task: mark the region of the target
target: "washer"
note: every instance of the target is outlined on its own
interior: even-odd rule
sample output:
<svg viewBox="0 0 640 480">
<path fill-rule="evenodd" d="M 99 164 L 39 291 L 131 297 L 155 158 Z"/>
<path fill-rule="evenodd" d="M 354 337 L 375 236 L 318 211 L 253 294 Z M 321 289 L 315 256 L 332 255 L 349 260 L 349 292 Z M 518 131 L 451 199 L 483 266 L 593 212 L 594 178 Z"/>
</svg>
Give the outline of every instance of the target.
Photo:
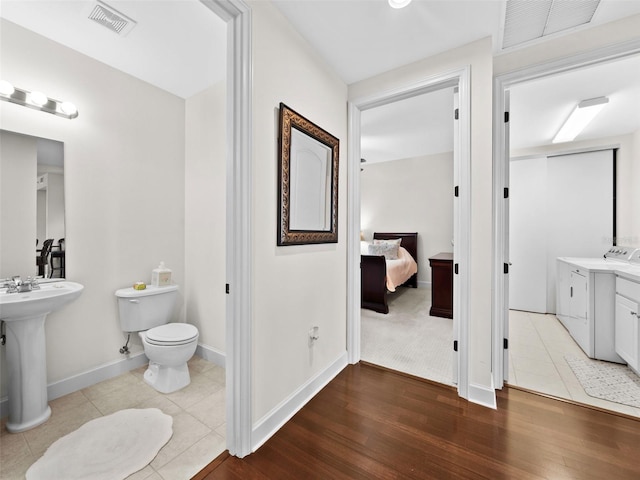
<svg viewBox="0 0 640 480">
<path fill-rule="evenodd" d="M 588 357 L 618 363 L 627 363 L 615 351 L 615 314 L 616 272 L 628 268 L 630 259 L 639 251 L 635 248 L 613 246 L 600 258 L 557 257 L 556 315 Z"/>
</svg>

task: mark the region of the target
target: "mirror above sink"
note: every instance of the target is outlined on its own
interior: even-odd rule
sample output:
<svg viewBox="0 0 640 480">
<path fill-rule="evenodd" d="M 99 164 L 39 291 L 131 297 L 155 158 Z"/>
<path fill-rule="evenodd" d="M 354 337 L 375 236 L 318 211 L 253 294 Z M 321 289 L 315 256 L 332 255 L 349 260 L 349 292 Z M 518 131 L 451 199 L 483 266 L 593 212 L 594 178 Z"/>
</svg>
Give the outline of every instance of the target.
<svg viewBox="0 0 640 480">
<path fill-rule="evenodd" d="M 0 239 L 0 278 L 37 276 L 63 278 L 66 260 L 65 233 L 64 146 L 62 142 L 0 129 L 0 204 L 1 208 Z M 43 253 L 43 245 L 47 247 Z"/>
</svg>

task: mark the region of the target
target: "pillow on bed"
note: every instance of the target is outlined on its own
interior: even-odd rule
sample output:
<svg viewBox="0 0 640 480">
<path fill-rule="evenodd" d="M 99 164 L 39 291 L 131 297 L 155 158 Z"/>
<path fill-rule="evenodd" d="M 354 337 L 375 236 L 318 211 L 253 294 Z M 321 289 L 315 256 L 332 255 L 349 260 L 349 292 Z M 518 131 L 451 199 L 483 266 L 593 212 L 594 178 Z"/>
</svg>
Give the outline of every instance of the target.
<svg viewBox="0 0 640 480">
<path fill-rule="evenodd" d="M 388 260 L 394 260 L 398 259 L 399 244 L 391 242 L 385 242 L 369 244 L 368 249 L 368 255 L 382 255 Z"/>
<path fill-rule="evenodd" d="M 374 239 L 373 242 L 375 244 L 389 243 L 394 244 L 400 246 L 401 242 L 402 239 L 400 238 L 396 239 Z"/>
</svg>

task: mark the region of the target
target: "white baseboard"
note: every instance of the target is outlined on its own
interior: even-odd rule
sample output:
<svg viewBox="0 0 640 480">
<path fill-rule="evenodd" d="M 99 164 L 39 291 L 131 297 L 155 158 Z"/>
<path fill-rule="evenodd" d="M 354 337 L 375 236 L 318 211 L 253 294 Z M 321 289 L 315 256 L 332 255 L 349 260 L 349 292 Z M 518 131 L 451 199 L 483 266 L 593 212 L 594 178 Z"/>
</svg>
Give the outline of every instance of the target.
<svg viewBox="0 0 640 480">
<path fill-rule="evenodd" d="M 142 351 L 128 356 L 120 360 L 103 365 L 96 368 L 50 384 L 47 387 L 47 393 L 49 401 L 91 386 L 102 381 L 112 378 L 144 365 L 149 361 Z M 0 400 L 0 417 L 8 416 L 8 398 L 5 397 Z"/>
<path fill-rule="evenodd" d="M 475 384 L 469 384 L 468 391 L 468 399 L 470 402 L 478 404 L 493 409 L 497 409 L 497 402 L 495 393 L 495 389 L 493 387 L 493 379 L 491 387 L 484 386 Z"/>
<path fill-rule="evenodd" d="M 424 281 L 418 281 L 418 288 L 431 288 L 432 284 L 432 282 Z"/>
<path fill-rule="evenodd" d="M 347 366 L 347 352 L 344 352 L 331 364 L 325 369 L 309 380 L 255 424 L 252 431 L 252 451 L 254 452 L 261 446 L 291 418 L 314 396 Z"/>
<path fill-rule="evenodd" d="M 195 354 L 208 361 L 222 367 L 226 367 L 226 354 L 218 350 L 213 347 L 207 345 L 199 344 L 197 347 Z"/>
<path fill-rule="evenodd" d="M 102 381 L 110 379 L 137 368 L 143 366 L 149 362 L 143 351 L 129 355 L 125 358 L 97 367 L 93 369 L 53 383 L 49 384 L 47 388 L 47 393 L 49 401 L 91 386 Z M 196 354 L 206 360 L 221 366 L 225 367 L 225 355 L 211 347 L 204 345 L 197 345 Z M 3 397 L 0 401 L 0 418 L 8 417 L 8 397 Z"/>
</svg>

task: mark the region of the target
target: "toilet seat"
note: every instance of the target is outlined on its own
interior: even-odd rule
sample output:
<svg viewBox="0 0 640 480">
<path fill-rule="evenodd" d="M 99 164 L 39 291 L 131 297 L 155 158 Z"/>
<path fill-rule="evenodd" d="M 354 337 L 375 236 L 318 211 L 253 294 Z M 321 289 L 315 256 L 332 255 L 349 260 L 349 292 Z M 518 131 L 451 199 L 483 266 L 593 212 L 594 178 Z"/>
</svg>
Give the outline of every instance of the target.
<svg viewBox="0 0 640 480">
<path fill-rule="evenodd" d="M 181 345 L 193 342 L 198 336 L 198 331 L 196 327 L 190 324 L 182 323 L 171 323 L 152 328 L 145 333 L 145 338 L 148 343 L 152 345 L 164 346 Z"/>
</svg>

